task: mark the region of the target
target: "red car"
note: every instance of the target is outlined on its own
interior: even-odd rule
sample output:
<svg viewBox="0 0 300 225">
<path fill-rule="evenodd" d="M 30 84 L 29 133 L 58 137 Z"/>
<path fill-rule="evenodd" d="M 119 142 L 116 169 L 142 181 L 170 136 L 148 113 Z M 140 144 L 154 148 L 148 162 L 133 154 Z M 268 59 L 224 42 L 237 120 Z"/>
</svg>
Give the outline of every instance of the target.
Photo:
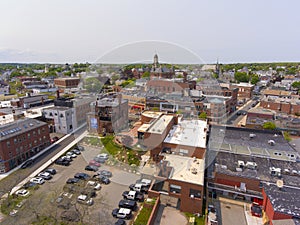
<svg viewBox="0 0 300 225">
<path fill-rule="evenodd" d="M 51 139 L 51 143 L 53 143 L 59 140 L 60 139 L 56 136 Z"/>
<path fill-rule="evenodd" d="M 261 217 L 262 217 L 262 209 L 260 205 L 254 202 L 251 204 L 251 212 L 252 216 Z"/>
<path fill-rule="evenodd" d="M 101 163 L 98 162 L 94 160 L 90 160 L 92 161 L 89 161 L 89 165 L 91 165 L 99 167 L 101 166 Z"/>
</svg>

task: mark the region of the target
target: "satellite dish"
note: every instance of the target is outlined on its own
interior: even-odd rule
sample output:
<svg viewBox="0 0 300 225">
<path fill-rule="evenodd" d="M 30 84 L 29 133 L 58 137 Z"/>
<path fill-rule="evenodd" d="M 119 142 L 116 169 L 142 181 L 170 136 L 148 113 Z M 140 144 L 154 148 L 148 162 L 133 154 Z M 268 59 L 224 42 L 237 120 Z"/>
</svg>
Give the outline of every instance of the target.
<svg viewBox="0 0 300 225">
<path fill-rule="evenodd" d="M 284 182 L 283 184 L 283 180 L 277 180 L 276 184 L 278 188 L 281 188 L 279 189 L 283 188 Z"/>
</svg>

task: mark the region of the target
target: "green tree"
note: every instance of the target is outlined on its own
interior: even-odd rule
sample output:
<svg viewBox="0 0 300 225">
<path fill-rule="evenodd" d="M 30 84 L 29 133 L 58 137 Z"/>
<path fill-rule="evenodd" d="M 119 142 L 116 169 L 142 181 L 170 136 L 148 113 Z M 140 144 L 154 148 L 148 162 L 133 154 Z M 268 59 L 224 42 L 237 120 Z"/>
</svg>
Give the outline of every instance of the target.
<svg viewBox="0 0 300 225">
<path fill-rule="evenodd" d="M 298 89 L 299 91 L 300 87 L 300 81 L 296 81 L 292 83 L 292 87 Z"/>
<path fill-rule="evenodd" d="M 84 84 L 84 88 L 89 92 L 100 92 L 101 88 L 102 90 L 103 85 L 98 79 L 94 77 L 90 77 L 90 78 L 85 79 Z"/>
<path fill-rule="evenodd" d="M 249 81 L 249 77 L 247 73 L 245 72 L 236 72 L 234 76 L 235 80 L 238 82 L 247 82 Z"/>
<path fill-rule="evenodd" d="M 150 73 L 151 72 L 147 71 L 143 73 L 141 77 L 144 78 L 149 78 L 150 77 Z"/>
<path fill-rule="evenodd" d="M 255 84 L 254 85 L 258 83 L 260 80 L 258 75 L 257 74 L 253 74 L 255 75 L 252 75 L 251 80 L 251 84 Z"/>
<path fill-rule="evenodd" d="M 263 124 L 263 128 L 265 129 L 272 130 L 276 129 L 276 125 L 272 122 L 266 122 Z"/>
<path fill-rule="evenodd" d="M 208 119 L 207 118 L 207 116 L 206 112 L 201 112 L 199 116 L 198 115 L 199 119 L 204 120 Z"/>
</svg>

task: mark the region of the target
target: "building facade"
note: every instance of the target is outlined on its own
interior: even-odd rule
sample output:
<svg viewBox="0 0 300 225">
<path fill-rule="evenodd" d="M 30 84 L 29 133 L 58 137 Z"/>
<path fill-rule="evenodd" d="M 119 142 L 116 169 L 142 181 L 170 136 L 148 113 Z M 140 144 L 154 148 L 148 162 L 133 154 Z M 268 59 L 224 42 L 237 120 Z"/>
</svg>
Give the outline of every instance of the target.
<svg viewBox="0 0 300 225">
<path fill-rule="evenodd" d="M 0 139 L 0 172 L 5 173 L 19 165 L 46 147 L 50 145 L 50 140 L 48 124 L 34 119 L 21 119 L 1 126 Z"/>
</svg>

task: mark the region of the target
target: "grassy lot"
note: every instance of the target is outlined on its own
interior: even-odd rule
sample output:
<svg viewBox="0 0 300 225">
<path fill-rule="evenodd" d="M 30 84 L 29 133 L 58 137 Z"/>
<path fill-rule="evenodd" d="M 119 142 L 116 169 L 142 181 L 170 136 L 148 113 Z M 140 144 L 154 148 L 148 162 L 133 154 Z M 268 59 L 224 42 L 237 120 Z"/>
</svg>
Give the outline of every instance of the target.
<svg viewBox="0 0 300 225">
<path fill-rule="evenodd" d="M 143 207 L 139 214 L 138 214 L 137 218 L 134 222 L 133 225 L 143 225 L 147 224 L 147 223 L 152 211 L 152 208 L 149 208 Z"/>
</svg>

